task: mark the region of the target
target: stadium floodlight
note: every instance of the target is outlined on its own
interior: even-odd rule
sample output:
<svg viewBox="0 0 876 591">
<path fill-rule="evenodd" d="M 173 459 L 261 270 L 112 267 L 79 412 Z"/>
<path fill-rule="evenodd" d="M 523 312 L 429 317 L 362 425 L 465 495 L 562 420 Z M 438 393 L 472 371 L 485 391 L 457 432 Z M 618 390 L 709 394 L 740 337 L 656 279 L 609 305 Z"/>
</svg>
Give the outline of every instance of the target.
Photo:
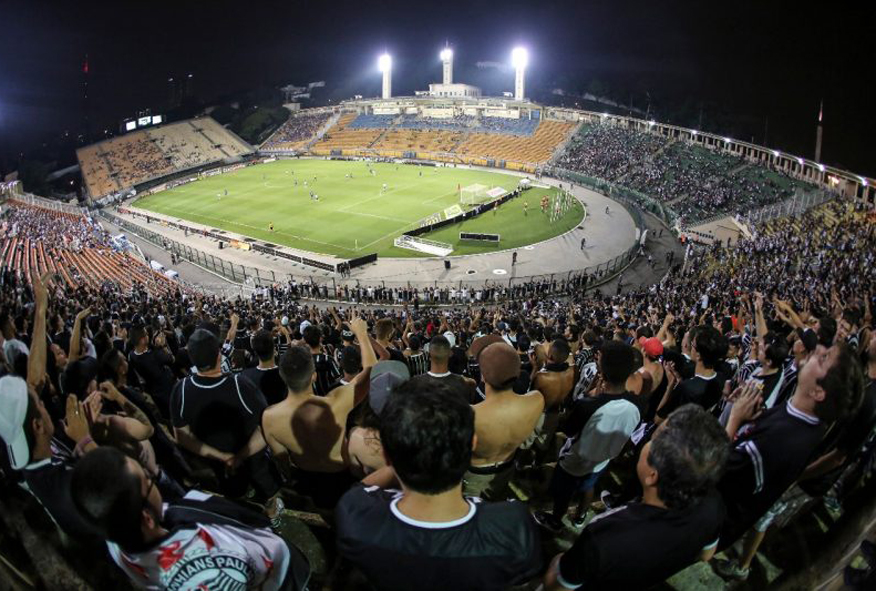
<svg viewBox="0 0 876 591">
<path fill-rule="evenodd" d="M 821 172 L 824 172 L 825 170 L 825 166 L 822 164 L 818 164 L 818 167 Z"/>
<path fill-rule="evenodd" d="M 440 57 L 443 67 L 443 79 L 442 77 L 443 84 L 448 85 L 452 84 L 453 52 L 449 47 L 445 47 L 440 53 Z"/>
<path fill-rule="evenodd" d="M 800 165 L 803 165 L 804 161 L 802 157 L 798 157 L 797 160 Z"/>
<path fill-rule="evenodd" d="M 692 136 L 696 136 L 698 134 L 697 130 L 693 130 L 692 132 Z"/>
<path fill-rule="evenodd" d="M 520 101 L 524 100 L 525 88 L 525 70 L 528 64 L 528 51 L 522 47 L 517 47 L 512 50 L 511 57 L 512 64 L 515 69 L 515 90 L 514 99 Z"/>
<path fill-rule="evenodd" d="M 732 143 L 732 140 L 729 138 L 725 137 L 724 139 L 725 143 Z"/>
<path fill-rule="evenodd" d="M 384 52 L 378 59 L 378 65 L 379 71 L 383 73 L 389 71 L 392 65 L 392 59 L 390 55 Z"/>
<path fill-rule="evenodd" d="M 512 64 L 515 69 L 525 69 L 528 64 L 528 51 L 523 47 L 517 47 L 512 50 L 511 58 Z"/>
<path fill-rule="evenodd" d="M 778 152 L 780 151 L 774 150 L 773 151 L 773 155 L 776 157 L 778 157 L 780 153 Z"/>
<path fill-rule="evenodd" d="M 655 121 L 652 120 L 648 122 L 649 127 L 650 126 L 654 126 L 655 125 Z"/>
<path fill-rule="evenodd" d="M 382 88 L 382 98 L 387 99 L 391 98 L 391 81 L 392 59 L 388 53 L 383 53 L 378 60 L 378 69 L 383 73 Z"/>
</svg>

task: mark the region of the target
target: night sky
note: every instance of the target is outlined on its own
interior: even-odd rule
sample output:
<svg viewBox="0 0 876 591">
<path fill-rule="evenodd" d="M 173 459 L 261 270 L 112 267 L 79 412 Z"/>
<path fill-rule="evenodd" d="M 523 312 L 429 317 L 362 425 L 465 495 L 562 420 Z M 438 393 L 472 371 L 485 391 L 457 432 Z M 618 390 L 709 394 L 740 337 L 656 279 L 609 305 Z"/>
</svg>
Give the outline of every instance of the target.
<svg viewBox="0 0 876 591">
<path fill-rule="evenodd" d="M 88 54 L 92 132 L 118 127 L 118 121 L 145 107 L 159 113 L 167 96 L 167 77 L 193 74 L 195 94 L 208 103 L 222 96 L 260 86 L 326 80 L 327 97 L 376 96 L 380 89 L 375 57 L 386 48 L 394 57 L 393 94 L 410 94 L 441 77 L 437 52 L 449 40 L 455 51 L 455 81 L 478 84 L 491 94 L 513 89 L 513 73 L 496 67 L 476 68 L 477 61 L 507 63 L 512 46 L 522 43 L 531 50 L 527 93 L 558 87 L 583 90 L 595 77 L 612 88 L 654 97 L 655 107 L 667 111 L 679 103 L 703 104 L 709 121 L 716 110 L 742 115 L 752 122 L 748 140 L 762 141 L 767 117 L 769 146 L 812 157 L 819 101 L 824 97 L 824 162 L 876 177 L 876 141 L 876 3 L 838 3 L 836 10 L 786 2 L 565 2 L 537 1 L 400 2 L 375 0 L 355 2 L 297 1 L 275 2 L 56 2 L 1 0 L 0 11 L 0 154 L 8 158 L 67 130 L 78 134 L 82 120 L 82 64 Z M 712 129 L 721 135 L 734 130 Z"/>
</svg>

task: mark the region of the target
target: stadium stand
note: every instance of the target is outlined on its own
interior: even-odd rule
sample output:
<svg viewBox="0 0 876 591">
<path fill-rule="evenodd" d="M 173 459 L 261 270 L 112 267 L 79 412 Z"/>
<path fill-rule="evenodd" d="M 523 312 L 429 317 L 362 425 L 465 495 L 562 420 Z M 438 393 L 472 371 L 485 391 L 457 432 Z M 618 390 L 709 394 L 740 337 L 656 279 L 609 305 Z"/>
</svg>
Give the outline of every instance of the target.
<svg viewBox="0 0 876 591">
<path fill-rule="evenodd" d="M 558 145 L 564 141 L 569 133 L 575 126 L 571 123 L 545 120 L 538 123 L 534 133 L 530 136 L 507 135 L 494 130 L 492 133 L 472 133 L 457 147 L 456 152 L 465 159 L 471 157 L 529 163 L 542 163 L 550 159 Z"/>
<path fill-rule="evenodd" d="M 327 111 L 313 114 L 294 114 L 273 133 L 264 143 L 260 149 L 264 151 L 293 151 L 302 149 L 332 117 L 332 112 Z"/>
<path fill-rule="evenodd" d="M 668 205 L 689 223 L 721 214 L 736 214 L 792 197 L 796 190 L 808 190 L 806 184 L 738 157 L 641 131 L 610 125 L 593 124 L 582 127 L 557 160 L 557 166 L 590 176 L 618 183 L 645 194 Z"/>
<path fill-rule="evenodd" d="M 253 152 L 251 147 L 228 131 L 211 118 L 200 118 L 137 131 L 78 149 L 77 156 L 86 186 L 92 198 L 98 198 L 170 174 L 220 161 L 233 161 Z"/>
<path fill-rule="evenodd" d="M 109 245 L 108 234 L 89 218 L 11 202 L 0 234 L 0 327 L 3 337 L 0 392 L 4 524 L 26 513 L 28 522 L 4 529 L 4 539 L 40 540 L 40 550 L 16 553 L 19 573 L 51 589 L 83 581 L 95 589 L 218 583 L 223 574 L 255 587 L 300 589 L 312 569 L 312 589 L 330 580 L 339 588 L 355 588 L 356 576 L 379 588 L 505 587 L 561 577 L 567 583 L 646 589 L 750 532 L 781 529 L 825 503 L 833 509 L 817 516 L 824 529 L 795 540 L 816 548 L 858 508 L 858 497 L 872 499 L 876 387 L 876 336 L 872 318 L 876 245 L 872 210 L 836 200 L 792 218 L 779 218 L 751 228 L 752 238 L 690 250 L 684 266 L 670 263 L 662 281 L 613 295 L 584 291 L 579 282 L 555 283 L 552 294 L 539 283 L 519 282 L 492 311 L 472 311 L 465 296 L 439 314 L 422 306 L 356 312 L 302 305 L 306 285 L 273 285 L 262 296 L 235 300 L 187 292 Z M 757 543 L 735 558 L 714 563 L 720 576 L 743 580 L 751 571 Z M 194 559 L 226 552 L 239 558 L 207 572 Z M 607 493 L 598 504 L 586 495 L 573 515 L 567 511 L 576 490 Z M 581 569 L 582 559 L 597 556 L 624 569 Z M 438 542 L 453 545 L 453 562 L 427 552 Z M 833 469 L 813 480 L 807 470 L 827 458 Z M 564 556 L 548 570 L 556 540 L 564 538 Z M 617 538 L 654 541 L 639 551 Z M 94 541 L 107 541 L 116 569 L 107 570 L 107 551 Z M 720 161 L 708 169 L 725 176 L 733 171 Z M 403 499 L 418 494 L 415 517 Z M 461 491 L 482 497 L 481 503 L 466 502 Z M 332 569 L 335 555 L 345 559 L 344 568 Z M 358 407 L 356 390 L 370 391 Z"/>
<path fill-rule="evenodd" d="M 335 125 L 330 128 L 322 138 L 313 145 L 313 150 L 317 153 L 326 153 L 331 150 L 358 149 L 367 148 L 384 132 L 386 128 L 376 127 L 365 127 L 355 128 L 350 125 L 357 119 L 356 113 L 344 113 Z"/>
</svg>

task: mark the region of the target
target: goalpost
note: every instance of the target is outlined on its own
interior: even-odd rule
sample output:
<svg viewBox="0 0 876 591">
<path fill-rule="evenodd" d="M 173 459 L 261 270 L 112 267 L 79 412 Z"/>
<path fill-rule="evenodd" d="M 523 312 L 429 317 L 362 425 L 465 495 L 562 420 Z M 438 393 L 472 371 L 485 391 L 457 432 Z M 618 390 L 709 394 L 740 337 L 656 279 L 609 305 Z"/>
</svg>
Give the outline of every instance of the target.
<svg viewBox="0 0 876 591">
<path fill-rule="evenodd" d="M 492 197 L 489 193 L 489 187 L 482 184 L 473 184 L 465 187 L 461 187 L 459 192 L 460 198 L 460 203 L 464 205 L 476 205 L 485 203 L 490 201 Z"/>
</svg>

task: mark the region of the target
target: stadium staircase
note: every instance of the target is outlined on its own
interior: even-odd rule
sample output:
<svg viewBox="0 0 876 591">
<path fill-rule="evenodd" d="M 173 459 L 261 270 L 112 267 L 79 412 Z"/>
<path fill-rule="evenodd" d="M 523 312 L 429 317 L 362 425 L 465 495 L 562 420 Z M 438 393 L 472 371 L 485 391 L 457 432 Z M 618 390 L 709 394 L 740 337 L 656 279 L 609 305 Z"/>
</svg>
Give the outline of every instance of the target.
<svg viewBox="0 0 876 591">
<path fill-rule="evenodd" d="M 329 119 L 305 145 L 303 150 L 310 150 L 316 142 L 318 142 L 328 131 L 330 129 L 337 124 L 341 117 L 341 113 L 336 111 Z"/>
<path fill-rule="evenodd" d="M 226 158 L 233 158 L 234 156 L 226 151 L 222 144 L 217 142 L 208 136 L 203 128 L 204 127 L 197 127 L 193 121 L 188 121 L 189 125 L 200 135 L 204 137 L 210 144 L 214 149 L 217 149 L 224 154 Z"/>
<path fill-rule="evenodd" d="M 728 176 L 734 176 L 748 168 L 752 166 L 752 163 L 747 161 L 739 166 L 730 171 Z"/>
<path fill-rule="evenodd" d="M 554 151 L 548 163 L 551 164 L 556 164 L 562 154 L 563 154 L 570 143 L 578 134 L 584 125 L 583 121 L 579 121 L 570 131 L 565 139 L 557 145 L 557 147 Z"/>
</svg>

